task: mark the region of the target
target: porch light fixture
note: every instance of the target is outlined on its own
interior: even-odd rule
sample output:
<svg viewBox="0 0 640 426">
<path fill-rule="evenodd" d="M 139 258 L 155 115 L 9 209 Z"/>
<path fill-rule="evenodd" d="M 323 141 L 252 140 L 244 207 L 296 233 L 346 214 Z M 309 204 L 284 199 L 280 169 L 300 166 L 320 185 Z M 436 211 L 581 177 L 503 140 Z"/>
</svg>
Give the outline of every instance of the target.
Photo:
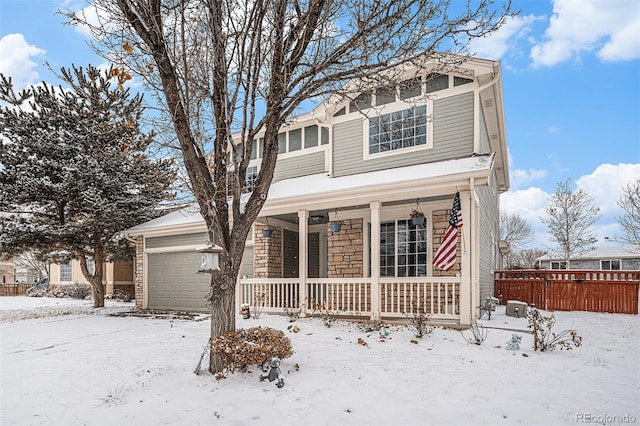
<svg viewBox="0 0 640 426">
<path fill-rule="evenodd" d="M 323 215 L 312 215 L 311 217 L 311 221 L 314 223 L 321 223 L 323 221 L 324 217 Z"/>
<path fill-rule="evenodd" d="M 206 244 L 196 247 L 196 252 L 202 253 L 201 260 L 201 264 L 197 273 L 209 273 L 213 271 L 220 271 L 219 262 L 219 254 L 223 252 L 223 248 L 215 244 L 211 243 L 206 243 Z"/>
<path fill-rule="evenodd" d="M 272 234 L 272 230 L 270 229 L 263 229 L 262 232 L 263 237 L 267 238 L 271 238 Z M 268 226 L 268 216 L 266 219 L 266 226 Z"/>
<path fill-rule="evenodd" d="M 331 231 L 334 232 L 340 232 L 341 230 L 341 224 L 338 214 L 337 207 L 335 210 L 335 215 L 334 222 L 331 223 Z"/>
</svg>

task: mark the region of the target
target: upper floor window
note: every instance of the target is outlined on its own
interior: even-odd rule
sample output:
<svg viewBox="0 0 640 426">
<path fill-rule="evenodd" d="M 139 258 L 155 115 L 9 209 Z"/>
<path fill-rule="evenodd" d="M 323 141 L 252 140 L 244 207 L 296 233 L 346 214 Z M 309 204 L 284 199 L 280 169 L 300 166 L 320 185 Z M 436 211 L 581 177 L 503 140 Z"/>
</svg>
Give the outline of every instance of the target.
<svg viewBox="0 0 640 426">
<path fill-rule="evenodd" d="M 402 110 L 379 115 L 380 116 L 370 118 L 369 126 L 368 154 L 374 154 L 405 148 L 414 147 L 427 144 L 427 109 L 426 105 L 421 105 Z"/>
<path fill-rule="evenodd" d="M 60 280 L 62 282 L 68 282 L 72 281 L 72 265 L 71 260 L 70 262 L 63 264 L 59 264 Z"/>
<path fill-rule="evenodd" d="M 601 270 L 621 270 L 621 260 L 601 260 Z"/>
<path fill-rule="evenodd" d="M 93 258 L 89 258 L 86 262 L 87 262 L 87 266 L 88 272 L 92 275 L 96 274 L 95 273 L 95 263 Z"/>
<path fill-rule="evenodd" d="M 242 192 L 244 194 L 249 193 L 253 191 L 257 178 L 258 170 L 258 166 L 249 166 L 246 170 L 244 186 L 243 185 Z M 233 196 L 233 193 L 236 187 L 236 175 L 234 171 L 229 171 L 227 175 L 227 196 L 229 197 Z"/>
<path fill-rule="evenodd" d="M 321 127 L 317 125 L 311 125 L 300 128 L 292 129 L 278 134 L 278 154 L 284 154 L 290 152 L 294 152 L 329 144 L 329 129 L 326 127 Z"/>
</svg>

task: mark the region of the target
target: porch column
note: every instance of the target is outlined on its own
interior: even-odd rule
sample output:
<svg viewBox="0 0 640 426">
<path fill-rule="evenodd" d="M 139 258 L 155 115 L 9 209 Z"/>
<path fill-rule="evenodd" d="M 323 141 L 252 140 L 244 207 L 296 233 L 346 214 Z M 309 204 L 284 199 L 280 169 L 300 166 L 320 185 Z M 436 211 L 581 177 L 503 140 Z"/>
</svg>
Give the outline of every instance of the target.
<svg viewBox="0 0 640 426">
<path fill-rule="evenodd" d="M 299 304 L 302 309 L 300 315 L 302 317 L 306 316 L 307 298 L 307 288 L 308 266 L 308 222 L 309 212 L 306 210 L 298 210 L 299 238 Z"/>
<path fill-rule="evenodd" d="M 380 319 L 380 286 L 379 282 L 380 274 L 380 214 L 381 202 L 377 201 L 370 202 L 371 218 L 371 275 L 370 279 L 371 283 L 371 319 Z"/>
<path fill-rule="evenodd" d="M 473 263 L 470 254 L 473 250 L 473 245 L 474 241 L 471 237 L 473 231 L 476 227 L 476 223 L 471 215 L 471 206 L 472 202 L 470 192 L 460 192 L 461 204 L 461 208 L 463 219 L 463 226 L 460 228 L 462 232 L 461 241 L 462 245 L 461 256 L 461 278 L 459 306 L 460 318 L 459 320 L 461 325 L 469 325 L 473 311 L 471 307 L 474 297 L 472 294 L 474 287 L 472 284 L 472 271 Z"/>
</svg>

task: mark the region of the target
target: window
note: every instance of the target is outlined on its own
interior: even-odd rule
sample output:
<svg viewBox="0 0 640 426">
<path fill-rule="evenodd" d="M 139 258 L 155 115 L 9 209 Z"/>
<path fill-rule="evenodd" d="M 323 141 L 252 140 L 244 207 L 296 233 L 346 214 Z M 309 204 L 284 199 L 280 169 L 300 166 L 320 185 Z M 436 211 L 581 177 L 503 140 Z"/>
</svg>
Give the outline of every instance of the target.
<svg viewBox="0 0 640 426">
<path fill-rule="evenodd" d="M 321 144 L 324 145 L 329 144 L 329 129 L 326 127 L 321 127 Z"/>
<path fill-rule="evenodd" d="M 349 113 L 365 110 L 371 107 L 371 97 L 372 99 L 371 93 L 364 92 L 357 96 L 354 100 L 350 102 L 349 107 Z"/>
<path fill-rule="evenodd" d="M 553 261 L 549 264 L 551 265 L 551 269 L 567 269 L 567 263 L 564 261 L 559 261 L 561 262 L 555 261 Z"/>
<path fill-rule="evenodd" d="M 318 146 L 318 125 L 311 125 L 313 126 L 308 126 L 304 128 L 304 147 L 309 148 Z"/>
<path fill-rule="evenodd" d="M 93 275 L 95 274 L 95 264 L 94 259 L 90 258 L 88 259 L 87 260 L 87 268 L 90 274 Z"/>
<path fill-rule="evenodd" d="M 426 78 L 426 93 L 429 93 L 445 89 L 447 89 L 449 85 L 449 76 L 445 74 L 429 74 Z"/>
<path fill-rule="evenodd" d="M 375 154 L 399 149 L 412 147 L 427 144 L 427 109 L 425 104 L 407 109 L 393 112 L 376 117 L 372 117 L 369 121 L 369 154 Z"/>
<path fill-rule="evenodd" d="M 72 266 L 71 262 L 67 262 L 69 263 L 59 265 L 60 279 L 61 282 L 71 282 L 72 280 Z"/>
<path fill-rule="evenodd" d="M 401 99 L 406 100 L 418 96 L 422 94 L 422 82 L 420 78 L 417 78 L 410 80 L 400 83 L 400 95 Z"/>
<path fill-rule="evenodd" d="M 278 153 L 281 154 L 287 152 L 286 139 L 286 133 L 279 133 L 278 136 Z"/>
<path fill-rule="evenodd" d="M 377 106 L 388 104 L 396 101 L 396 92 L 395 87 L 382 87 L 377 89 L 375 102 Z"/>
<path fill-rule="evenodd" d="M 410 219 L 401 219 L 391 222 L 385 222 L 380 224 L 380 275 L 390 277 L 415 277 L 427 275 L 427 258 L 426 227 L 413 225 Z"/>
<path fill-rule="evenodd" d="M 289 131 L 289 152 L 297 151 L 301 149 L 302 149 L 302 129 L 297 129 Z"/>
<path fill-rule="evenodd" d="M 473 79 L 466 78 L 462 77 L 454 76 L 454 87 L 460 86 L 461 85 L 468 84 L 473 82 Z"/>
<path fill-rule="evenodd" d="M 601 263 L 601 270 L 621 270 L 621 260 L 602 260 Z"/>
<path fill-rule="evenodd" d="M 243 188 L 242 193 L 249 193 L 253 191 L 257 177 L 258 171 L 257 166 L 251 166 L 246 168 L 245 180 Z M 233 193 L 236 187 L 236 173 L 233 171 L 229 171 L 227 174 L 227 196 L 229 197 L 233 196 Z"/>
</svg>

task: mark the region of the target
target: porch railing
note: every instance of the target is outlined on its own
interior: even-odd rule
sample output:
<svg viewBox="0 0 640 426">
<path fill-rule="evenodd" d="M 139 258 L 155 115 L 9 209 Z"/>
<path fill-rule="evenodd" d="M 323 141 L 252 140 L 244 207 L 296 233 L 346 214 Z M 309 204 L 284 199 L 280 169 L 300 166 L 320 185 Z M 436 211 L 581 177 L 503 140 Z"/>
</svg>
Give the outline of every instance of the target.
<svg viewBox="0 0 640 426">
<path fill-rule="evenodd" d="M 290 279 L 262 279 L 246 278 L 239 280 L 238 291 L 238 304 L 261 305 L 265 312 L 282 313 L 289 309 L 301 309 L 308 314 L 323 311 L 328 311 L 343 316 L 369 316 L 376 314 L 380 317 L 394 318 L 421 312 L 430 314 L 433 319 L 459 320 L 461 277 L 421 277 L 417 278 L 380 278 L 377 304 L 370 278 L 321 279 L 317 278 L 306 279 L 306 296 L 301 301 L 300 280 L 296 278 Z"/>
</svg>

